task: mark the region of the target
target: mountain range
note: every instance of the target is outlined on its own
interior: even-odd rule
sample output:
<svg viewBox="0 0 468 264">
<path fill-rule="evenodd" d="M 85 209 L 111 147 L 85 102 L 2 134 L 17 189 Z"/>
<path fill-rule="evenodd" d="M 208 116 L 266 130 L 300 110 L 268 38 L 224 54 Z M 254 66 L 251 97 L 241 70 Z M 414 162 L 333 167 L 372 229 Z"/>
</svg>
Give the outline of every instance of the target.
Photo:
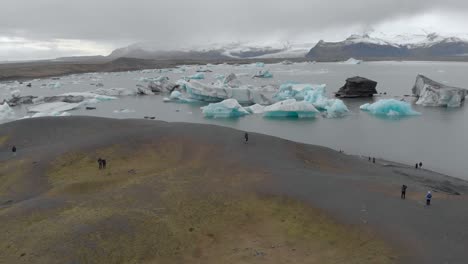
<svg viewBox="0 0 468 264">
<path fill-rule="evenodd" d="M 320 61 L 339 61 L 354 58 L 364 60 L 387 60 L 391 59 L 404 60 L 424 60 L 428 61 L 435 60 L 468 60 L 468 40 L 460 37 L 444 37 L 433 33 L 425 35 L 401 35 L 389 37 L 376 37 L 368 35 L 352 35 L 343 41 L 337 42 L 328 42 L 321 40 L 307 53 L 306 57 L 313 60 Z"/>
</svg>

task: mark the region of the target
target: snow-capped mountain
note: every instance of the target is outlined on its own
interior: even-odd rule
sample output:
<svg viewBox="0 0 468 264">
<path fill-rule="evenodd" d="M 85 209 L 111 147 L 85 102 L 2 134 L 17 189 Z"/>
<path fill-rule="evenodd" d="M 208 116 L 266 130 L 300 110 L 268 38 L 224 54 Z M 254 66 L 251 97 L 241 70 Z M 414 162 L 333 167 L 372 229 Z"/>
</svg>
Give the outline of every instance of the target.
<svg viewBox="0 0 468 264">
<path fill-rule="evenodd" d="M 304 57 L 314 44 L 281 44 L 267 45 L 243 43 L 218 44 L 201 47 L 196 47 L 176 49 L 157 49 L 157 43 L 144 42 L 146 43 L 138 43 L 122 48 L 114 50 L 108 57 L 115 58 L 123 57 L 145 59 L 203 59 L 207 60 L 214 59 L 236 59 L 259 58 L 295 58 Z"/>
<path fill-rule="evenodd" d="M 307 57 L 315 60 L 326 61 L 346 60 L 351 57 L 364 60 L 401 59 L 436 60 L 457 60 L 468 55 L 468 37 L 448 37 L 439 35 L 435 33 L 414 35 L 387 35 L 383 33 L 372 33 L 374 34 L 353 35 L 340 42 L 326 42 L 322 40 L 313 48 L 308 52 Z"/>
</svg>

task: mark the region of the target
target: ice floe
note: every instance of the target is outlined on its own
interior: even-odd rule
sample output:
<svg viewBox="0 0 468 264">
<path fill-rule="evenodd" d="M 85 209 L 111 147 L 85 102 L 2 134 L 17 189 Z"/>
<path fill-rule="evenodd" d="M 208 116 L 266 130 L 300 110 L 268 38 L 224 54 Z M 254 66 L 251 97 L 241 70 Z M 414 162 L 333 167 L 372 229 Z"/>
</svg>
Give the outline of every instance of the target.
<svg viewBox="0 0 468 264">
<path fill-rule="evenodd" d="M 407 116 L 420 115 L 420 113 L 413 110 L 410 104 L 406 102 L 393 99 L 382 99 L 372 104 L 368 103 L 360 106 L 360 110 L 367 111 L 375 115 L 382 116 L 394 117 L 403 116 Z"/>
<path fill-rule="evenodd" d="M 304 101 L 298 101 L 295 99 L 289 99 L 264 107 L 264 116 L 269 117 L 287 117 L 308 118 L 314 118 L 319 112 L 311 103 Z"/>
<path fill-rule="evenodd" d="M 448 86 L 432 80 L 422 75 L 418 75 L 414 86 L 412 90 L 413 94 L 419 97 L 415 104 L 426 106 L 435 106 L 456 107 L 460 107 L 468 94 L 468 90 L 466 89 Z"/>
<path fill-rule="evenodd" d="M 201 107 L 203 113 L 205 117 L 222 118 L 226 118 L 239 117 L 244 116 L 249 114 L 249 112 L 241 106 L 237 100 L 233 99 L 228 99 L 218 103 L 212 103 L 207 106 Z"/>
</svg>

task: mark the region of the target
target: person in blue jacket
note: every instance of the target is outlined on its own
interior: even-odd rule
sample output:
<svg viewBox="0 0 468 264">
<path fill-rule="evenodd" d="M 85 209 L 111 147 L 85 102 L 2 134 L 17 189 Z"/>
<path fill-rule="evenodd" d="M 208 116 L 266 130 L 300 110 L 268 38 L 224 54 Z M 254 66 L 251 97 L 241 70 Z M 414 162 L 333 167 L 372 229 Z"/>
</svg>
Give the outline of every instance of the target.
<svg viewBox="0 0 468 264">
<path fill-rule="evenodd" d="M 429 206 L 430 206 L 431 201 L 432 197 L 431 191 L 428 191 L 427 195 L 426 193 L 426 205 Z"/>
</svg>

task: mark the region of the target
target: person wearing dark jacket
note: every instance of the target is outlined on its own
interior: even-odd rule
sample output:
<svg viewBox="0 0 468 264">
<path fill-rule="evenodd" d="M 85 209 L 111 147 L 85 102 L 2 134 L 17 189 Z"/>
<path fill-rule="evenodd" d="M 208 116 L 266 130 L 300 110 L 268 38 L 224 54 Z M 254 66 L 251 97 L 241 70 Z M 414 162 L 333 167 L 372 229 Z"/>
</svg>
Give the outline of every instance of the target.
<svg viewBox="0 0 468 264">
<path fill-rule="evenodd" d="M 98 160 L 99 169 L 101 169 L 99 170 L 103 169 L 103 161 L 100 157 Z"/>
<path fill-rule="evenodd" d="M 107 164 L 106 159 L 103 159 L 102 162 L 102 168 L 105 169 L 106 169 L 106 162 Z"/>
<path fill-rule="evenodd" d="M 249 136 L 247 132 L 246 131 L 244 136 L 245 140 L 245 143 L 247 143 L 249 139 Z"/>
<path fill-rule="evenodd" d="M 406 197 L 406 193 L 407 187 L 406 185 L 402 185 L 401 192 L 401 199 L 405 199 Z"/>
</svg>

